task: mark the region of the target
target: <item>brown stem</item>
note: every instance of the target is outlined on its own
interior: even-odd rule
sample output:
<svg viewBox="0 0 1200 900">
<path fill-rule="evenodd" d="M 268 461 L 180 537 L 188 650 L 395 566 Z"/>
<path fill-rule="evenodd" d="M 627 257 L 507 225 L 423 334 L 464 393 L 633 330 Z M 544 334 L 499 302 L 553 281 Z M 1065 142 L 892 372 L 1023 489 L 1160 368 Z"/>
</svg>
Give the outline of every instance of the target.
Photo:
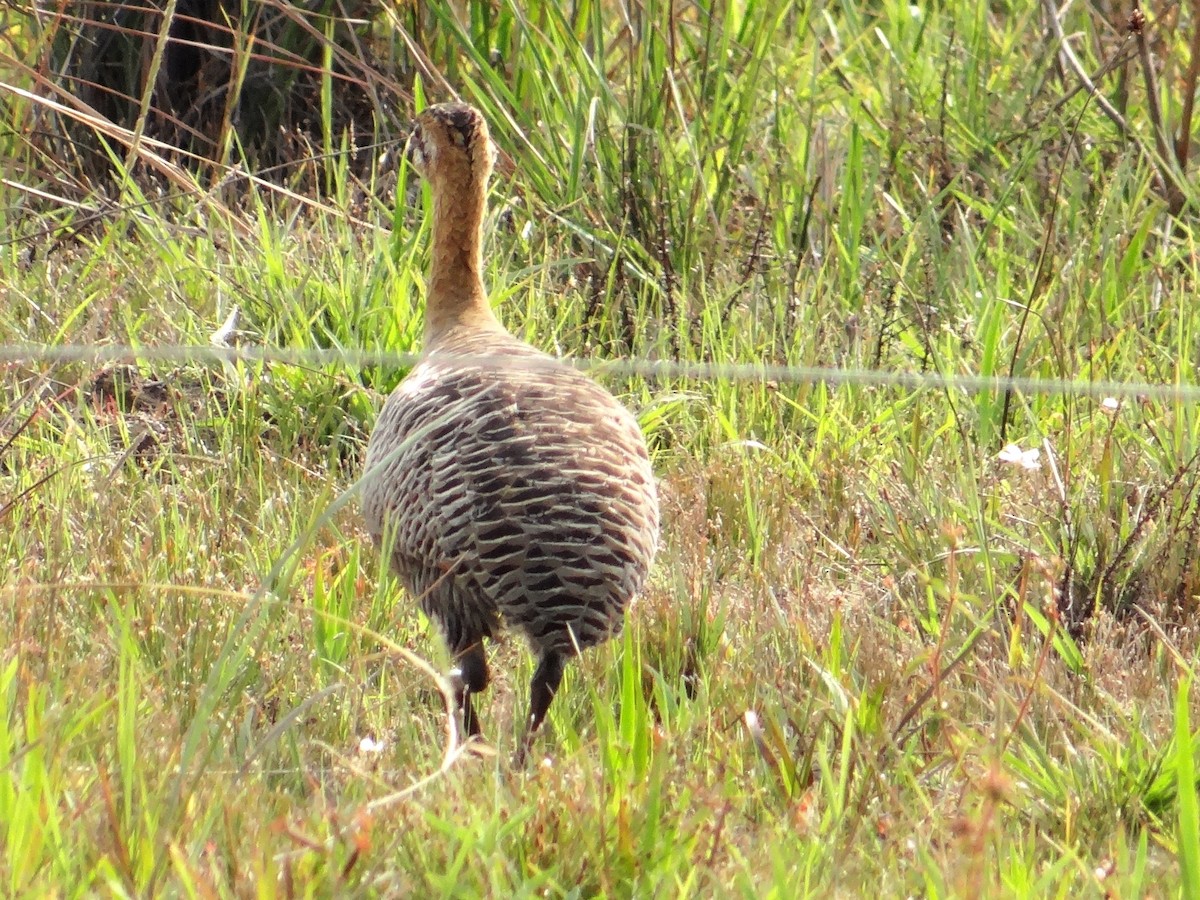
<svg viewBox="0 0 1200 900">
<path fill-rule="evenodd" d="M 1196 87 L 1200 72 L 1200 0 L 1192 0 L 1192 25 L 1189 66 L 1185 76 L 1183 87 L 1183 104 L 1180 125 L 1175 145 L 1176 159 L 1182 172 L 1186 172 L 1190 150 L 1190 140 Z"/>
<path fill-rule="evenodd" d="M 1151 123 L 1158 159 L 1155 160 L 1170 214 L 1175 217 L 1181 209 L 1186 198 L 1180 182 L 1180 174 L 1176 165 L 1159 101 L 1157 80 L 1144 25 L 1134 33 L 1144 77 L 1147 97 L 1147 110 Z"/>
</svg>

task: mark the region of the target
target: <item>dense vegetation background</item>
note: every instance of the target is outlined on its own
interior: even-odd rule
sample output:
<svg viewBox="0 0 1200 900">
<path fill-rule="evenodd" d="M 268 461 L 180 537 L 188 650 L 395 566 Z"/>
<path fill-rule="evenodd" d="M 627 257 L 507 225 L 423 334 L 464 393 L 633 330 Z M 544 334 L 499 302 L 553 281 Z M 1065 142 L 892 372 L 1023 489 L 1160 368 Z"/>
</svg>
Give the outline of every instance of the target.
<svg viewBox="0 0 1200 900">
<path fill-rule="evenodd" d="M 1200 321 L 1193 109 L 1200 58 L 1197 4 L 809 2 L 634 0 L 382 4 L 176 1 L 164 3 L 8 4 L 0 9 L 0 636 L 0 889 L 14 895 L 832 895 L 1200 896 L 1194 690 L 1200 586 Z M 505 322 L 539 347 L 583 359 L 640 414 L 661 478 L 666 530 L 655 575 L 623 638 L 570 671 L 530 772 L 507 766 L 531 661 L 517 640 L 497 649 L 499 678 L 481 712 L 497 753 L 458 750 L 448 738 L 438 641 L 383 569 L 362 530 L 352 491 L 373 417 L 418 343 L 427 238 L 421 194 L 395 153 L 414 107 L 455 96 L 481 107 L 504 154 L 492 197 L 487 277 Z"/>
</svg>

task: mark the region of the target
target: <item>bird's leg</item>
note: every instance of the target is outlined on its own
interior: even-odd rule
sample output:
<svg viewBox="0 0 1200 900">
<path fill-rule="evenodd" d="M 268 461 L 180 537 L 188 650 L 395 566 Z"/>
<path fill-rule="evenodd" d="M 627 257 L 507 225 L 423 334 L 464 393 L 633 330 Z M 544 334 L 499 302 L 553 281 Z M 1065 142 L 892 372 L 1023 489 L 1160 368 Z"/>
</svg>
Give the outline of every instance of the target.
<svg viewBox="0 0 1200 900">
<path fill-rule="evenodd" d="M 544 720 L 563 676 L 564 668 L 564 660 L 561 654 L 553 651 L 545 651 L 541 657 L 531 681 L 530 704 L 530 712 L 526 728 L 514 762 L 519 766 L 524 764 L 534 736 Z"/>
<path fill-rule="evenodd" d="M 488 686 L 490 679 L 486 656 L 481 639 L 456 654 L 458 665 L 450 672 L 458 706 L 462 712 L 464 733 L 468 738 L 480 735 L 479 723 L 472 704 L 471 695 L 481 693 Z"/>
</svg>

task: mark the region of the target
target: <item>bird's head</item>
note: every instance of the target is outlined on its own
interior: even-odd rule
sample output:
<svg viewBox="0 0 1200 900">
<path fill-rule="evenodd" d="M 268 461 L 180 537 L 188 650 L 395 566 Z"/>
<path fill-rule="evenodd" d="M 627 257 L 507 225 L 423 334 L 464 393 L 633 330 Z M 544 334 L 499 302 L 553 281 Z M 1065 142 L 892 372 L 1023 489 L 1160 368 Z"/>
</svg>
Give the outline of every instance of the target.
<svg viewBox="0 0 1200 900">
<path fill-rule="evenodd" d="M 485 119 L 477 109 L 462 103 L 448 103 L 428 107 L 417 116 L 406 146 L 406 153 L 415 170 L 432 183 L 456 182 L 479 185 L 485 183 L 492 172 L 496 154 Z"/>
</svg>

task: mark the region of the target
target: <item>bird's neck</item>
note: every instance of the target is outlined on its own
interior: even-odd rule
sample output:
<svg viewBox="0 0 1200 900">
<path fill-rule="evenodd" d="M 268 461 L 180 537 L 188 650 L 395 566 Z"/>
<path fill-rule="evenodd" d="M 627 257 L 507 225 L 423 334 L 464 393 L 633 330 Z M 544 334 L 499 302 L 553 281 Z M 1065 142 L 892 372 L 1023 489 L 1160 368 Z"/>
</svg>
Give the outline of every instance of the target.
<svg viewBox="0 0 1200 900">
<path fill-rule="evenodd" d="M 431 266 L 428 288 L 425 324 L 425 347 L 427 351 L 461 330 L 503 330 L 491 309 L 482 280 L 482 231 L 486 185 L 464 180 L 437 185 L 433 197 Z"/>
</svg>

